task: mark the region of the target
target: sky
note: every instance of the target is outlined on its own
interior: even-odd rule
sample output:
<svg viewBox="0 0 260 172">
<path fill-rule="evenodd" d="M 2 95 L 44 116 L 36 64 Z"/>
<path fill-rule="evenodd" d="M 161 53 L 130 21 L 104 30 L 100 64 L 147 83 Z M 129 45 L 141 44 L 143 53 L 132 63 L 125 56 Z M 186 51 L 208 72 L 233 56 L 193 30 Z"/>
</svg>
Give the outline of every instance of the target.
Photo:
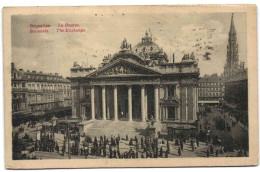
<svg viewBox="0 0 260 172">
<path fill-rule="evenodd" d="M 223 73 L 226 57 L 228 38 L 232 13 L 167 13 L 158 15 L 153 13 L 145 14 L 132 14 L 124 13 L 120 14 L 116 13 L 106 14 L 96 13 L 98 14 L 86 15 L 16 15 L 12 16 L 11 24 L 12 32 L 12 61 L 18 69 L 41 71 L 45 73 L 58 73 L 65 77 L 70 76 L 70 69 L 75 61 L 84 66 L 91 66 L 98 67 L 105 55 L 117 53 L 120 49 L 120 45 L 124 38 L 133 46 L 140 42 L 146 31 L 153 37 L 153 41 L 166 53 L 171 61 L 173 52 L 175 55 L 175 62 L 180 62 L 184 54 L 194 52 L 195 56 L 198 61 L 201 76 L 215 73 L 219 74 Z M 237 35 L 237 41 L 239 50 L 239 60 L 244 62 L 247 68 L 247 41 L 246 13 L 234 13 L 234 22 Z M 57 32 L 58 24 L 63 24 L 68 23 L 75 24 L 79 24 L 81 29 L 85 29 L 85 32 L 67 32 L 61 33 Z M 38 25 L 43 24 L 50 24 L 49 33 L 30 33 L 30 24 Z M 205 54 L 210 53 L 209 60 L 205 60 Z"/>
</svg>

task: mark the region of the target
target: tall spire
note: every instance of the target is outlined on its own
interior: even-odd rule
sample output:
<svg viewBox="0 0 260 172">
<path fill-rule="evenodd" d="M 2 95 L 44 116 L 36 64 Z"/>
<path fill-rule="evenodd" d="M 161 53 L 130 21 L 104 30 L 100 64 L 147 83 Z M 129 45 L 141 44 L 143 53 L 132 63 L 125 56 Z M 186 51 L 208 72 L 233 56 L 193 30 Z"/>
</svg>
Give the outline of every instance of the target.
<svg viewBox="0 0 260 172">
<path fill-rule="evenodd" d="M 232 12 L 231 23 L 230 28 L 230 32 L 236 32 L 235 29 L 233 17 L 233 13 Z"/>
<path fill-rule="evenodd" d="M 235 27 L 234 22 L 234 17 L 232 12 L 231 21 L 229 35 L 227 49 L 227 58 L 224 71 L 225 76 L 228 77 L 228 78 L 236 73 L 238 68 L 239 68 L 238 49 L 237 39 Z"/>
</svg>

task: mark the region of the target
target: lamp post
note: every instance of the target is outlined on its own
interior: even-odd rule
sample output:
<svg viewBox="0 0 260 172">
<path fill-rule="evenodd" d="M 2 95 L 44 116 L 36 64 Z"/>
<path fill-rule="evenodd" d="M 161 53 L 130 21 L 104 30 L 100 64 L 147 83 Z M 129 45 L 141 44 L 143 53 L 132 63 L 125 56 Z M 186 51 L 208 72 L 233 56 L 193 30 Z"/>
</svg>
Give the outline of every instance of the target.
<svg viewBox="0 0 260 172">
<path fill-rule="evenodd" d="M 67 115 L 66 117 L 66 128 L 67 132 L 66 132 L 68 144 L 68 158 L 71 159 L 70 152 L 70 144 L 69 131 L 69 126 L 70 126 L 67 119 Z"/>
</svg>

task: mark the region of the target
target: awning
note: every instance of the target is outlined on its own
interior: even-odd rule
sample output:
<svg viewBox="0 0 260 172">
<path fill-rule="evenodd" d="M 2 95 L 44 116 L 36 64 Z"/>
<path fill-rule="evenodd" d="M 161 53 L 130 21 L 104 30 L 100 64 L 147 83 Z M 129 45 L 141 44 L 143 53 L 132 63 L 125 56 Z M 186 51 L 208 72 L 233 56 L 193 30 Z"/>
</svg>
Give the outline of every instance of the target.
<svg viewBox="0 0 260 172">
<path fill-rule="evenodd" d="M 219 101 L 218 101 L 198 101 L 198 103 L 199 103 L 212 104 L 210 103 L 215 104 L 219 103 Z"/>
<path fill-rule="evenodd" d="M 186 130 L 191 129 L 195 129 L 196 127 L 192 125 L 186 124 L 167 124 L 167 128 L 180 129 L 188 129 Z"/>
</svg>

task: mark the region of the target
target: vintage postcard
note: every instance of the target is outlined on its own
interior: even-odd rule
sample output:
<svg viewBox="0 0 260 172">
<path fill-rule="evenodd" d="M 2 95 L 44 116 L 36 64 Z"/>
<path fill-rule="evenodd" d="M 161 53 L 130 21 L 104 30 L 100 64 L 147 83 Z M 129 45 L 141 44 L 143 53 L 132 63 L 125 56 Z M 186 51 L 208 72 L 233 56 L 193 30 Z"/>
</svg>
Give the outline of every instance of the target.
<svg viewBox="0 0 260 172">
<path fill-rule="evenodd" d="M 131 167 L 238 166 L 258 165 L 257 64 L 257 48 L 256 5 L 206 5 L 190 6 L 117 6 L 61 7 L 7 7 L 3 9 L 5 116 L 5 148 L 6 168 L 17 169 L 68 168 Z"/>
</svg>

